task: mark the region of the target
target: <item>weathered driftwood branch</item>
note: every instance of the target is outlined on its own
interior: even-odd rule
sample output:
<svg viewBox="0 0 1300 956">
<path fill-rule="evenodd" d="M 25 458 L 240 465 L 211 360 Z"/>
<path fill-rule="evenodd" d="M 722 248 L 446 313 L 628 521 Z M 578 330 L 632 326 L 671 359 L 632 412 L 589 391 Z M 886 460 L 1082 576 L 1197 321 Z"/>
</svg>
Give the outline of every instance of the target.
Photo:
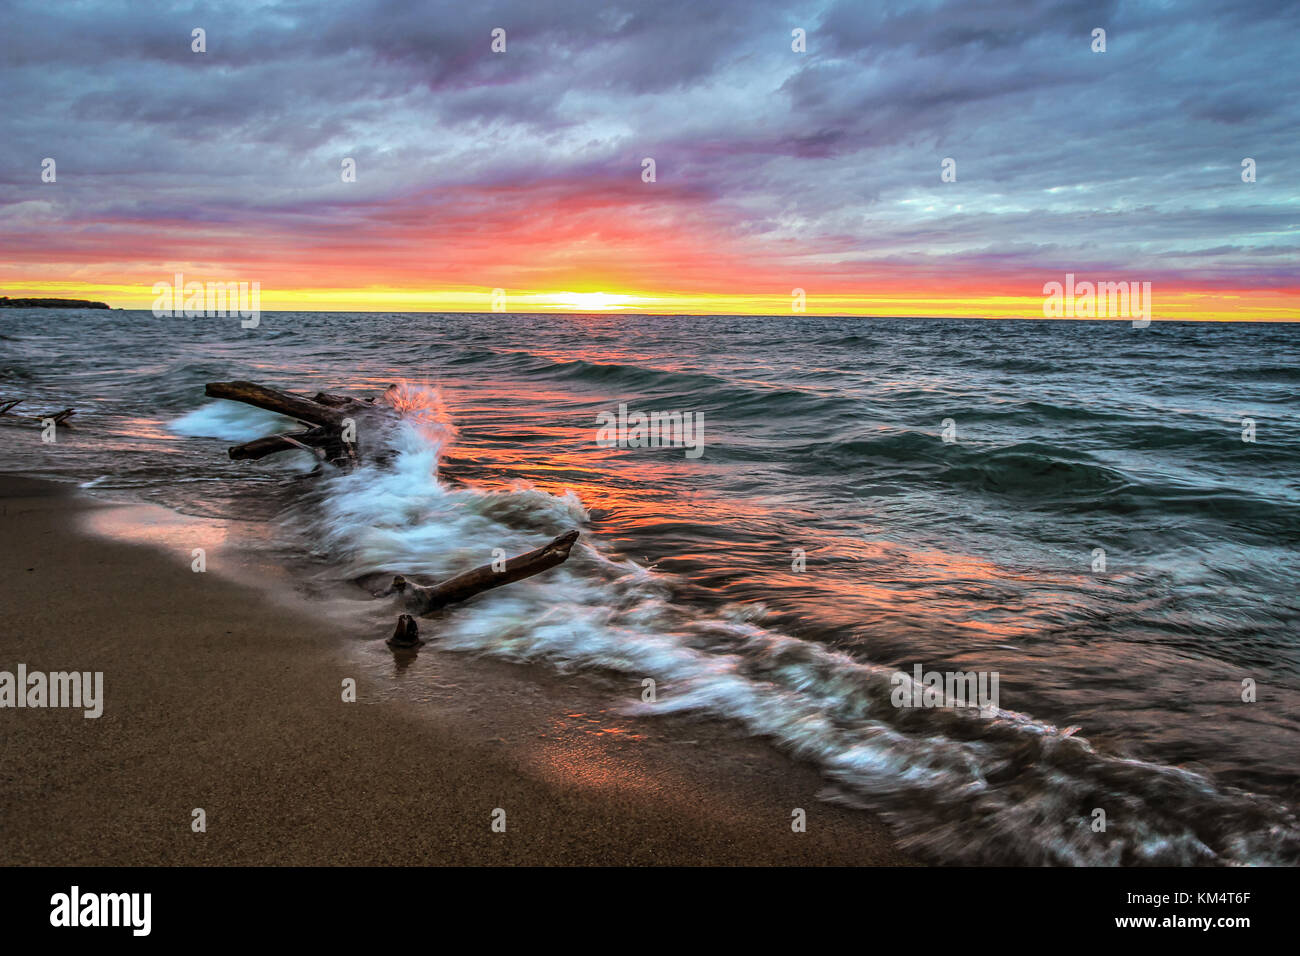
<svg viewBox="0 0 1300 956">
<path fill-rule="evenodd" d="M 509 559 L 498 570 L 490 563 L 451 578 L 436 585 L 427 587 L 416 584 L 399 575 L 394 578 L 391 587 L 380 596 L 396 595 L 400 604 L 409 613 L 426 616 L 450 604 L 463 601 L 484 591 L 538 574 L 566 561 L 579 534 L 575 529 L 558 537 L 544 547 Z"/>
<path fill-rule="evenodd" d="M 206 396 L 241 402 L 281 414 L 315 426 L 341 428 L 344 419 L 348 417 L 345 411 L 307 398 L 245 381 L 207 383 L 205 391 Z"/>
<path fill-rule="evenodd" d="M 365 409 L 374 406 L 375 401 L 373 397 L 361 399 L 321 391 L 315 394 L 311 400 L 324 405 L 341 408 Z"/>
<path fill-rule="evenodd" d="M 12 410 L 23 403 L 24 399 L 0 401 L 0 417 L 20 421 L 29 421 L 44 425 L 47 420 L 52 420 L 56 426 L 69 427 L 68 419 L 75 414 L 75 408 L 68 408 L 48 413 L 31 415 L 16 413 Z"/>
<path fill-rule="evenodd" d="M 355 462 L 358 458 L 355 433 L 362 421 L 374 425 L 379 416 L 396 414 L 391 404 L 377 404 L 374 398 L 364 399 L 324 392 L 310 396 L 279 390 L 246 381 L 208 383 L 205 390 L 206 396 L 240 402 L 293 418 L 311 427 L 303 431 L 274 435 L 230 447 L 228 451 L 229 457 L 236 460 L 258 460 L 268 455 L 297 448 L 308 451 L 318 458 L 338 464 Z"/>
<path fill-rule="evenodd" d="M 311 451 L 320 453 L 330 457 L 338 457 L 330 454 L 331 446 L 336 442 L 341 443 L 338 433 L 328 428 L 319 427 L 303 431 L 269 436 L 231 447 L 228 451 L 229 457 L 234 460 L 258 460 L 268 455 L 297 448 L 307 447 Z"/>
</svg>

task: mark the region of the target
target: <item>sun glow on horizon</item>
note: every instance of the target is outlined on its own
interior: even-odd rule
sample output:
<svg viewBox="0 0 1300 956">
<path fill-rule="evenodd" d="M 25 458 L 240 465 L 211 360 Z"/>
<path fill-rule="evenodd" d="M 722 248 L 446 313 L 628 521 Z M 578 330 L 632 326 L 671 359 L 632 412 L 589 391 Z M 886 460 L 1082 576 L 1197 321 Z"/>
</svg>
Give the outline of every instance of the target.
<svg viewBox="0 0 1300 956">
<path fill-rule="evenodd" d="M 999 288 L 878 288 L 873 291 L 844 289 L 825 293 L 809 290 L 803 311 L 795 310 L 790 295 L 779 292 L 741 292 L 655 291 L 643 288 L 620 293 L 542 289 L 430 288 L 377 283 L 347 287 L 260 284 L 261 311 L 319 311 L 515 313 L 550 313 L 786 315 L 796 321 L 806 315 L 984 318 L 1043 318 L 1043 296 L 1038 293 L 1041 275 L 1022 283 L 1035 291 L 1029 293 Z M 1245 289 L 1160 286 L 1154 297 L 1153 320 L 1295 322 L 1300 316 L 1300 289 L 1292 287 Z M 96 282 L 91 276 L 78 280 L 31 280 L 0 284 L 0 295 L 101 300 L 116 308 L 148 311 L 154 304 L 153 282 L 171 278 L 170 271 Z M 186 275 L 200 281 L 226 278 L 234 271 L 186 270 Z"/>
<path fill-rule="evenodd" d="M 543 300 L 549 299 L 559 306 L 575 308 L 580 311 L 611 311 L 639 304 L 643 301 L 637 296 L 610 294 L 602 291 L 596 292 L 572 292 L 567 291 L 541 296 Z"/>
</svg>

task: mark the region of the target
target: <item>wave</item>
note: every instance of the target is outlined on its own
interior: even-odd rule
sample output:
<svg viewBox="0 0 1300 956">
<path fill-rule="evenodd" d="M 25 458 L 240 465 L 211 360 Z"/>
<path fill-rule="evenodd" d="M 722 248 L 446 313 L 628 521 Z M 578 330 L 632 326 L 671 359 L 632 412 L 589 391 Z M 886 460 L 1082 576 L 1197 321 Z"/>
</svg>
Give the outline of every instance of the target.
<svg viewBox="0 0 1300 956">
<path fill-rule="evenodd" d="M 1092 499 L 1131 485 L 1133 479 L 1092 459 L 1088 455 L 1037 442 L 1024 442 L 993 448 L 972 447 L 960 442 L 945 443 L 938 436 L 918 431 L 894 431 L 873 438 L 804 445 L 791 450 L 839 471 L 857 471 L 884 463 L 894 466 L 889 473 L 893 477 L 957 486 L 983 492 L 1044 498 Z"/>
<path fill-rule="evenodd" d="M 962 442 L 944 443 L 938 436 L 920 431 L 892 431 L 879 437 L 800 445 L 782 450 L 784 454 L 796 455 L 810 467 L 837 474 L 849 473 L 913 487 L 926 484 L 1021 501 L 1020 506 L 1044 511 L 1068 507 L 1072 513 L 1096 512 L 1123 515 L 1139 513 L 1215 520 L 1236 526 L 1251 534 L 1267 534 L 1287 542 L 1300 539 L 1300 505 L 1280 498 L 1268 498 L 1229 485 L 1189 487 L 1159 475 L 1142 475 L 1106 464 L 1084 451 L 1038 442 L 1022 442 L 984 448 Z M 1241 451 L 1241 442 L 1202 430 L 1197 437 L 1172 434 L 1159 430 L 1141 448 L 1195 447 L 1202 457 Z"/>
<path fill-rule="evenodd" d="M 1029 373 L 1041 375 L 1049 375 L 1058 374 L 1064 371 L 1061 361 L 1051 362 L 1043 360 L 1017 357 L 991 359 L 981 358 L 974 358 L 966 360 L 963 364 L 974 367 L 999 371 Z"/>
<path fill-rule="evenodd" d="M 1231 368 L 1223 370 L 1215 370 L 1213 374 L 1221 378 L 1226 378 L 1231 380 L 1253 382 L 1282 382 L 1291 383 L 1300 382 L 1300 365 L 1263 365 L 1250 368 Z"/>
<path fill-rule="evenodd" d="M 557 360 L 527 352 L 472 349 L 461 352 L 452 360 L 452 364 L 493 366 L 514 374 L 616 390 L 626 397 L 647 399 L 672 397 L 678 404 L 705 409 L 728 419 L 767 418 L 778 416 L 840 417 L 855 414 L 859 408 L 853 399 L 828 392 L 824 387 L 804 389 L 757 383 L 740 383 L 728 378 L 703 372 L 669 370 L 634 364 L 595 362 L 583 359 Z"/>
<path fill-rule="evenodd" d="M 340 579 L 381 572 L 436 578 L 491 560 L 494 547 L 513 554 L 577 524 L 588 528 L 569 561 L 539 579 L 528 579 L 440 617 L 436 637 L 439 647 L 521 661 L 541 661 L 564 671 L 593 669 L 657 683 L 656 703 L 628 702 L 626 711 L 654 716 L 689 712 L 732 721 L 821 770 L 831 787 L 826 798 L 879 811 L 917 854 L 948 862 L 1062 864 L 1216 864 L 1297 862 L 1300 858 L 1300 831 L 1288 809 L 1259 797 L 1217 787 L 1211 779 L 1182 769 L 1101 753 L 1082 737 L 1017 712 L 997 709 L 986 720 L 949 709 L 896 708 L 890 701 L 897 671 L 770 629 L 753 609 L 710 611 L 679 603 L 674 578 L 613 555 L 590 527 L 587 513 L 574 494 L 554 495 L 523 485 L 500 491 L 448 486 L 438 477 L 439 461 L 454 440 L 454 430 L 435 394 L 412 403 L 420 412 L 391 432 L 391 458 L 323 479 L 312 502 L 286 521 Z M 1040 469 L 1044 448 L 1020 447 L 991 451 L 961 451 L 967 469 L 996 468 L 1022 482 L 1076 480 L 1081 487 L 1117 481 L 1108 470 L 1082 463 Z M 938 439 L 905 433 L 859 444 L 903 459 Z M 237 426 L 211 409 L 184 427 L 232 432 Z M 1093 832 L 1094 809 L 1101 808 L 1114 823 L 1104 832 Z"/>
<path fill-rule="evenodd" d="M 942 480 L 977 490 L 1008 495 L 1032 495 L 1038 498 L 1065 498 L 1094 500 L 1130 485 L 1133 481 L 1118 470 L 1104 466 L 1078 452 L 1070 453 L 1056 447 L 1032 442 L 1023 442 L 1000 448 L 961 452 L 957 463 L 949 466 L 942 474 Z"/>
<path fill-rule="evenodd" d="M 859 333 L 855 333 L 819 340 L 814 344 L 819 347 L 879 347 L 884 344 L 879 338 Z"/>
</svg>

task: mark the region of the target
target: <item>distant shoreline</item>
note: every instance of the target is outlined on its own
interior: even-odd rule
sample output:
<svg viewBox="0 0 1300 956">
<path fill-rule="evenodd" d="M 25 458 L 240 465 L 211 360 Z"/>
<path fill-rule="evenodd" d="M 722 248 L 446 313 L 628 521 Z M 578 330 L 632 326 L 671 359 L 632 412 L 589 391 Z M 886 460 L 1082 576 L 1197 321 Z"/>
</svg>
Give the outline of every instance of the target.
<svg viewBox="0 0 1300 956">
<path fill-rule="evenodd" d="M 105 303 L 91 300 L 48 298 L 18 298 L 12 299 L 6 296 L 0 296 L 0 308 L 83 308 L 109 310 L 110 306 Z"/>
</svg>

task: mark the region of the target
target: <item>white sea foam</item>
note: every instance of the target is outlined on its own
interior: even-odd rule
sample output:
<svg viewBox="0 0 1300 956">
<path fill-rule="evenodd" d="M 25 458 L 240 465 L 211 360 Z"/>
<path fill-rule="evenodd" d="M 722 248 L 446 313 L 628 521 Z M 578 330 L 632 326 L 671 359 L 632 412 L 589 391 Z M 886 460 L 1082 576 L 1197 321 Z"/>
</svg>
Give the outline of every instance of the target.
<svg viewBox="0 0 1300 956">
<path fill-rule="evenodd" d="M 235 442 L 251 441 L 264 435 L 301 428 L 296 422 L 275 413 L 224 400 L 219 400 L 204 405 L 169 423 L 167 427 L 174 433 L 185 436 L 215 438 Z"/>
<path fill-rule="evenodd" d="M 951 862 L 1114 863 L 1281 862 L 1295 855 L 1300 835 L 1284 811 L 1258 798 L 1216 790 L 1209 780 L 1188 771 L 1098 754 L 1086 740 L 1009 710 L 988 721 L 947 710 L 900 711 L 889 704 L 892 670 L 764 628 L 759 613 L 710 614 L 673 603 L 671 578 L 606 554 L 589 530 L 567 563 L 538 578 L 522 581 L 440 616 L 435 632 L 438 646 L 519 660 L 546 661 L 560 669 L 597 668 L 629 677 L 628 711 L 653 714 L 695 712 L 733 720 L 797 757 L 814 762 L 835 785 L 832 799 L 879 810 L 895 824 L 909 846 Z M 454 434 L 435 396 L 408 390 L 408 407 L 417 411 L 388 437 L 393 454 L 388 461 L 326 478 L 308 535 L 344 576 L 395 571 L 436 579 L 492 560 L 494 547 L 516 554 L 585 521 L 586 513 L 575 495 L 554 496 L 524 485 L 504 490 L 447 487 L 438 478 L 439 457 Z M 1097 806 L 1112 808 L 1125 822 L 1105 833 L 1093 832 L 1091 812 Z M 640 703 L 640 680 L 656 680 L 657 703 Z"/>
<path fill-rule="evenodd" d="M 167 427 L 174 433 L 190 437 L 214 438 L 237 443 L 247 442 L 271 434 L 300 430 L 303 426 L 299 423 L 276 413 L 224 400 L 218 400 L 207 404 L 169 423 Z M 310 452 L 303 450 L 281 454 L 267 461 L 263 466 L 274 471 L 289 472 L 305 472 L 314 469 L 319 462 Z M 181 483 L 184 479 L 171 478 L 171 484 Z"/>
</svg>

